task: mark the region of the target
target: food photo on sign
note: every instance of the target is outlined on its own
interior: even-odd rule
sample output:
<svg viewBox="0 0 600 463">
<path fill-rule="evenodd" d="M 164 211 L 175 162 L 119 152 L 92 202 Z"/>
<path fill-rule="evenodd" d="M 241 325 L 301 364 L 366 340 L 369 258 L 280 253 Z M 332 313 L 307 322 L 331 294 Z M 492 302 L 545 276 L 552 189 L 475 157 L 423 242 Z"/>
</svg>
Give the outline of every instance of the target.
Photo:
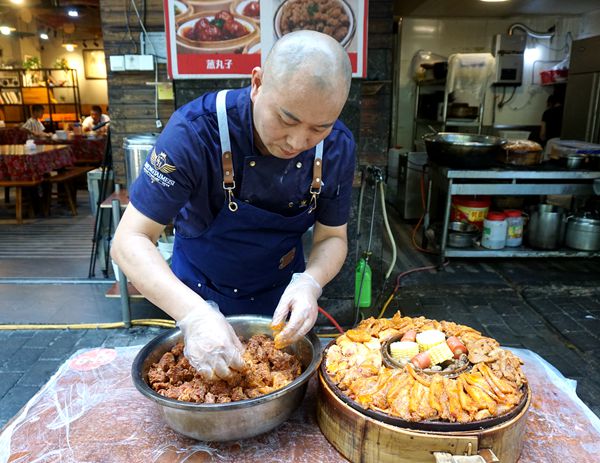
<svg viewBox="0 0 600 463">
<path fill-rule="evenodd" d="M 349 54 L 353 70 L 353 77 L 364 77 L 366 73 L 366 46 L 365 48 L 367 2 L 359 0 L 266 0 L 261 3 L 261 11 L 263 19 L 261 26 L 263 50 L 270 49 L 274 42 L 288 33 L 299 30 L 312 30 L 324 33 L 333 37 L 344 47 Z"/>
<path fill-rule="evenodd" d="M 249 75 L 253 67 L 260 65 L 260 5 L 258 1 L 248 0 L 165 0 L 165 18 L 167 26 L 167 38 L 170 75 L 175 78 L 188 78 L 245 76 Z"/>
<path fill-rule="evenodd" d="M 366 48 L 365 44 L 367 4 L 365 0 L 164 0 L 165 22 L 167 30 L 168 67 L 171 78 L 183 78 L 248 77 L 255 66 L 260 66 L 275 42 L 286 34 L 298 30 L 315 30 L 332 36 L 343 46 L 350 56 L 354 77 L 364 77 L 366 73 Z"/>
</svg>

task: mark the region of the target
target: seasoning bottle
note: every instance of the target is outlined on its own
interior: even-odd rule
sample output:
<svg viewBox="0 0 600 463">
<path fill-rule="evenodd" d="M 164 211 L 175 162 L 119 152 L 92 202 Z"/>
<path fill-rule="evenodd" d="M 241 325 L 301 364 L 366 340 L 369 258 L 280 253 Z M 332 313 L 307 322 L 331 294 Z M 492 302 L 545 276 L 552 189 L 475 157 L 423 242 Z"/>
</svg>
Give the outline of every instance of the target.
<svg viewBox="0 0 600 463">
<path fill-rule="evenodd" d="M 511 209 L 509 210 L 505 210 L 504 213 L 506 216 L 507 223 L 507 227 L 506 246 L 513 247 L 519 246 L 522 244 L 523 236 L 524 220 L 522 212 L 523 211 Z"/>
<path fill-rule="evenodd" d="M 501 212 L 494 212 L 490 211 L 484 220 L 481 246 L 490 249 L 500 249 L 504 248 L 506 244 L 507 229 L 507 225 L 506 215 Z"/>
</svg>

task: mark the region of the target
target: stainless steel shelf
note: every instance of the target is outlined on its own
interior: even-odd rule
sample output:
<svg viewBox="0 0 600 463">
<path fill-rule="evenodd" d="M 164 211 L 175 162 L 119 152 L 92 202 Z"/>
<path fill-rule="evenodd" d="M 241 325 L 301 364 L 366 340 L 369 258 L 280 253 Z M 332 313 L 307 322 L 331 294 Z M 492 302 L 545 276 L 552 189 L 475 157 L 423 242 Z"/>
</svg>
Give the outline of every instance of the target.
<svg viewBox="0 0 600 463">
<path fill-rule="evenodd" d="M 446 195 L 440 247 L 440 266 L 446 257 L 485 258 L 569 257 L 578 258 L 599 257 L 600 252 L 581 251 L 565 248 L 554 250 L 541 250 L 529 248 L 525 246 L 514 248 L 507 247 L 499 250 L 492 250 L 480 247 L 464 248 L 453 248 L 448 246 L 448 226 L 451 208 L 451 199 L 453 195 L 474 194 L 497 195 L 594 195 L 593 186 L 595 180 L 600 178 L 600 172 L 577 170 L 506 170 L 502 169 L 464 170 L 432 165 L 430 181 L 436 184 Z M 427 211 L 424 229 L 428 226 L 429 211 Z M 429 197 L 426 204 L 430 204 Z"/>
<path fill-rule="evenodd" d="M 575 258 L 586 257 L 596 257 L 600 256 L 600 252 L 581 251 L 570 249 L 546 250 L 540 250 L 523 247 L 518 247 L 512 248 L 508 247 L 497 250 L 493 250 L 479 247 L 475 248 L 456 248 L 448 247 L 445 251 L 445 257 L 467 257 L 490 258 L 502 258 L 513 257 L 517 258 L 536 257 L 571 257 Z"/>
<path fill-rule="evenodd" d="M 455 126 L 474 127 L 478 127 L 480 124 L 479 120 L 465 119 L 447 119 L 445 123 L 446 126 Z"/>
</svg>

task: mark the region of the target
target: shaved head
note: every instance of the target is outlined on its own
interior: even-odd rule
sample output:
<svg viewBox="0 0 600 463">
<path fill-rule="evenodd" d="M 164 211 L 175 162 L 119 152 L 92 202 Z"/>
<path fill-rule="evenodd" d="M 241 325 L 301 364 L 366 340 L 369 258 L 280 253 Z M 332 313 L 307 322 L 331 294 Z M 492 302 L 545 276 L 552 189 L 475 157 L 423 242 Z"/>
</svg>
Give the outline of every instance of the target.
<svg viewBox="0 0 600 463">
<path fill-rule="evenodd" d="M 315 146 L 330 133 L 343 108 L 348 96 L 351 82 L 351 65 L 347 54 L 341 45 L 333 38 L 325 34 L 307 30 L 289 33 L 275 43 L 265 62 L 264 68 L 256 67 L 252 72 L 250 97 L 252 102 L 255 147 L 263 154 L 285 159 L 292 159 L 300 153 Z"/>
<path fill-rule="evenodd" d="M 301 80 L 318 92 L 344 91 L 344 100 L 347 96 L 350 88 L 352 74 L 350 60 L 344 48 L 331 36 L 315 31 L 303 30 L 287 34 L 277 41 L 267 57 L 263 70 L 263 83 L 268 90 L 272 85 L 275 89 L 288 88 L 292 84 Z"/>
</svg>

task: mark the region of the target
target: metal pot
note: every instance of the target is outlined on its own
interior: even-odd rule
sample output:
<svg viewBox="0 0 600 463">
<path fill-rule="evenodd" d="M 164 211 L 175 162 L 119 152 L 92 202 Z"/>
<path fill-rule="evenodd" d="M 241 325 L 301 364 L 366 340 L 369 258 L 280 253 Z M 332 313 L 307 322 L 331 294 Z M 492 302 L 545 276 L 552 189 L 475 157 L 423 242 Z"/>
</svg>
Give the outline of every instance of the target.
<svg viewBox="0 0 600 463">
<path fill-rule="evenodd" d="M 312 332 L 288 348 L 300 359 L 303 371 L 301 375 L 285 387 L 274 392 L 257 398 L 219 404 L 190 403 L 168 398 L 158 394 L 148 385 L 147 376 L 149 368 L 177 343 L 183 340 L 180 329 L 168 331 L 151 340 L 137 355 L 132 366 L 132 377 L 134 385 L 144 395 L 158 404 L 166 424 L 176 431 L 191 438 L 206 441 L 225 441 L 249 438 L 269 431 L 284 422 L 301 403 L 305 394 L 308 381 L 319 365 L 321 358 L 321 348 L 319 338 Z M 253 335 L 263 333 L 272 334 L 269 317 L 251 316 L 237 316 L 226 318 L 237 334 L 247 339 Z"/>
<path fill-rule="evenodd" d="M 600 250 L 600 218 L 596 215 L 586 212 L 573 216 L 566 217 L 566 245 L 571 248 L 586 251 L 596 251 Z"/>
<path fill-rule="evenodd" d="M 448 231 L 447 243 L 449 247 L 463 248 L 472 246 L 480 231 L 475 225 L 463 222 L 449 222 Z"/>
<path fill-rule="evenodd" d="M 123 147 L 125 155 L 125 163 L 127 179 L 127 188 L 130 188 L 133 183 L 140 173 L 148 156 L 155 144 L 158 136 L 157 134 L 149 133 L 130 136 L 123 139 Z"/>
<path fill-rule="evenodd" d="M 556 249 L 562 244 L 563 240 L 565 227 L 564 216 L 564 209 L 557 206 L 546 204 L 540 204 L 532 207 L 527 231 L 528 241 L 531 247 L 542 249 Z"/>
<path fill-rule="evenodd" d="M 448 108 L 448 117 L 451 118 L 470 119 L 474 119 L 478 116 L 479 108 L 475 106 L 470 106 L 466 103 L 452 103 Z"/>
<path fill-rule="evenodd" d="M 501 151 L 505 140 L 497 137 L 462 133 L 441 132 L 436 134 L 427 134 L 423 136 L 429 158 L 434 162 L 443 166 L 462 168 L 485 168 L 494 165 L 497 157 Z"/>
<path fill-rule="evenodd" d="M 560 159 L 565 167 L 569 169 L 579 169 L 584 168 L 587 160 L 587 156 L 580 154 L 570 154 Z"/>
</svg>

